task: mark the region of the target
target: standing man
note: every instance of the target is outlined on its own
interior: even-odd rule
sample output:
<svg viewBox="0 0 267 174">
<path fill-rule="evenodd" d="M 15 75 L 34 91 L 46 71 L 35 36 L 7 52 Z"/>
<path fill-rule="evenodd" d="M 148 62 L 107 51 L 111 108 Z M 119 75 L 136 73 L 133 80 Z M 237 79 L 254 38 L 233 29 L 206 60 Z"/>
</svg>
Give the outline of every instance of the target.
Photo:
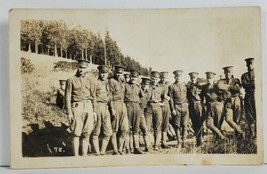
<svg viewBox="0 0 267 174">
<path fill-rule="evenodd" d="M 95 105 L 95 94 L 96 96 L 95 87 L 95 80 L 89 78 L 85 76 L 85 72 L 89 62 L 86 60 L 78 60 L 78 66 L 76 74 L 72 77 L 67 80 L 66 85 L 65 96 L 66 110 L 70 125 L 73 135 L 73 143 L 74 155 L 77 156 L 79 155 L 80 140 L 81 140 L 82 152 L 82 156 L 87 156 L 88 149 L 89 145 L 89 138 L 94 128 L 94 124 L 96 120 Z"/>
<path fill-rule="evenodd" d="M 241 81 L 242 85 L 245 90 L 244 107 L 247 121 L 249 125 L 250 132 L 251 138 L 255 138 L 256 136 L 256 116 L 255 97 L 255 78 L 253 62 L 254 64 L 254 58 L 248 58 L 246 59 L 245 59 L 248 72 L 244 73 L 241 77 Z"/>
<path fill-rule="evenodd" d="M 64 104 L 65 106 L 64 102 L 65 90 L 66 80 L 59 80 L 59 83 L 60 87 L 57 91 L 56 100 L 56 104 L 60 109 L 64 109 Z"/>
<path fill-rule="evenodd" d="M 214 134 L 215 132 L 215 138 L 221 140 L 225 140 L 225 137 L 221 131 L 221 126 L 223 122 L 224 118 L 223 115 L 224 107 L 224 103 L 225 99 L 224 98 L 224 94 L 219 91 L 217 84 L 215 81 L 215 75 L 217 75 L 213 72 L 206 72 L 206 76 L 207 84 L 203 85 L 202 88 L 201 96 L 202 102 L 205 106 L 205 113 L 204 117 L 205 117 L 202 121 L 202 126 L 201 124 L 202 128 L 205 120 L 206 122 L 207 128 L 209 128 Z M 230 95 L 230 93 L 227 94 Z M 198 131 L 197 134 L 199 133 Z"/>
<path fill-rule="evenodd" d="M 151 92 L 150 84 L 151 82 L 150 78 L 146 77 L 144 77 L 142 78 L 141 87 L 144 93 L 144 95 L 141 99 L 140 106 L 141 110 L 140 127 L 141 131 L 143 135 L 145 146 L 145 152 L 150 152 L 151 150 L 151 141 L 149 136 L 149 132 L 151 132 L 151 128 L 152 127 L 148 128 L 146 121 L 145 113 L 147 109 L 148 99 L 149 101 L 149 96 Z"/>
<path fill-rule="evenodd" d="M 139 72 L 135 70 L 131 70 L 130 73 L 130 82 L 125 84 L 125 100 L 124 100 L 126 105 L 128 118 L 129 122 L 129 142 L 133 142 L 133 147 L 129 147 L 133 149 L 134 149 L 134 153 L 137 154 L 141 154 L 145 153 L 139 148 L 139 134 L 140 120 L 141 114 L 140 101 L 141 103 L 140 98 L 144 96 L 144 94 L 140 86 L 137 81 L 140 74 Z"/>
<path fill-rule="evenodd" d="M 170 105 L 169 100 L 170 102 L 170 97 L 168 95 L 168 90 L 170 83 L 167 81 L 168 77 L 168 72 L 161 72 L 161 79 L 160 83 L 164 91 L 164 94 L 165 96 L 162 103 L 165 104 L 162 107 L 162 144 L 162 148 L 169 148 L 171 147 L 167 145 L 167 139 L 168 139 L 167 135 L 169 123 L 170 115 Z"/>
<path fill-rule="evenodd" d="M 175 80 L 173 84 L 169 86 L 170 106 L 172 115 L 172 119 L 173 125 L 175 129 L 178 143 L 177 146 L 178 148 L 180 145 L 184 148 L 184 144 L 187 137 L 188 124 L 189 120 L 188 106 L 187 93 L 187 89 L 185 83 L 181 82 L 181 78 L 183 71 L 181 70 L 177 70 L 173 72 Z M 180 131 L 182 131 L 182 141 L 179 139 L 181 139 L 181 135 Z"/>
<path fill-rule="evenodd" d="M 105 65 L 100 65 L 99 67 L 98 65 L 99 75 L 96 86 L 96 102 L 97 102 L 96 106 L 97 120 L 95 128 L 93 132 L 92 140 L 94 148 L 96 152 L 96 155 L 104 155 L 109 141 L 112 134 L 112 132 L 110 116 L 109 108 L 110 104 L 110 92 L 108 80 L 107 78 L 109 74 L 109 67 Z M 101 147 L 99 150 L 99 136 L 102 131 L 103 136 L 101 139 Z"/>
<path fill-rule="evenodd" d="M 115 72 L 114 77 L 109 80 L 110 89 L 111 95 L 111 101 L 110 105 L 111 115 L 112 118 L 111 121 L 113 132 L 112 136 L 111 137 L 111 141 L 114 151 L 114 155 L 120 154 L 122 155 L 123 146 L 125 141 L 125 138 L 127 134 L 129 129 L 128 126 L 128 119 L 126 106 L 124 102 L 125 90 L 125 86 L 123 73 L 125 68 L 122 66 L 114 66 L 115 68 Z M 118 131 L 120 131 L 118 135 L 118 147 L 117 144 L 117 135 Z"/>
<path fill-rule="evenodd" d="M 189 115 L 191 119 L 196 138 L 196 144 L 197 146 L 201 146 L 203 142 L 203 130 L 199 130 L 201 129 L 202 117 L 203 110 L 201 100 L 201 88 L 198 83 L 198 73 L 196 72 L 189 72 L 190 80 L 187 84 L 187 93 L 189 105 Z"/>
<path fill-rule="evenodd" d="M 239 125 L 242 111 L 242 104 L 240 96 L 241 83 L 240 83 L 239 79 L 233 77 L 233 66 L 228 66 L 223 68 L 224 70 L 225 78 L 218 81 L 219 88 L 221 87 L 227 91 L 231 92 L 231 96 L 225 100 L 225 119 L 228 124 L 235 130 L 236 135 L 240 136 L 244 139 L 245 134 L 244 133 L 241 129 Z"/>
<path fill-rule="evenodd" d="M 145 114 L 147 125 L 149 131 L 153 124 L 154 138 L 154 149 L 155 151 L 159 151 L 160 149 L 161 133 L 162 123 L 162 106 L 164 105 L 162 102 L 164 98 L 164 91 L 162 87 L 159 83 L 161 75 L 160 74 L 158 71 L 152 71 L 151 74 L 151 82 L 152 80 L 151 87 L 151 91 L 149 97 L 147 108 Z M 151 132 L 148 133 L 151 134 Z"/>
</svg>

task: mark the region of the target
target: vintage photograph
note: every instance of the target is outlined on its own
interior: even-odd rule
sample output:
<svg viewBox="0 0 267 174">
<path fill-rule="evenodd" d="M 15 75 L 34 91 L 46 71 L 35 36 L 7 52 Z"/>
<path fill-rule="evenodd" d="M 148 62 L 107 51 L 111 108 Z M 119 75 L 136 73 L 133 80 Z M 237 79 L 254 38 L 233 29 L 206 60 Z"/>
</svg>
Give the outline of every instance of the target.
<svg viewBox="0 0 267 174">
<path fill-rule="evenodd" d="M 10 14 L 10 77 L 11 147 L 11 168 L 87 167 L 96 166 L 159 165 L 208 164 L 243 164 L 258 165 L 263 163 L 262 109 L 262 76 L 260 7 L 234 7 L 230 8 L 166 9 L 77 10 L 11 9 Z"/>
</svg>

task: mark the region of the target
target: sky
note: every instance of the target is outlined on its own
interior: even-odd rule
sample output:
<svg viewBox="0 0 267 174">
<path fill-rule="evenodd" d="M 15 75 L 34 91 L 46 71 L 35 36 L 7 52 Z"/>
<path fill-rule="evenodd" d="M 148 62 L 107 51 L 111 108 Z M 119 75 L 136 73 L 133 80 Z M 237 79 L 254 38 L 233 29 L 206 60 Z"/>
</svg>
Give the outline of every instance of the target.
<svg viewBox="0 0 267 174">
<path fill-rule="evenodd" d="M 207 9 L 181 9 L 177 10 L 173 9 L 165 10 L 101 10 L 59 11 L 44 12 L 36 11 L 35 18 L 56 19 L 62 19 L 70 26 L 74 26 L 79 25 L 92 31 L 95 33 L 100 32 L 104 39 L 104 34 L 107 29 L 110 33 L 111 37 L 115 40 L 124 55 L 128 55 L 134 58 L 146 67 L 152 67 L 152 70 L 163 71 L 170 71 L 169 80 L 173 79 L 172 71 L 179 69 L 184 70 L 184 78 L 188 81 L 188 73 L 193 71 L 199 72 L 201 77 L 205 77 L 205 71 L 211 71 L 216 72 L 218 76 L 223 74 L 222 67 L 231 65 L 234 66 L 234 73 L 236 77 L 240 78 L 241 74 L 246 72 L 246 68 L 244 59 L 250 57 L 260 58 L 260 25 L 259 14 L 256 8 L 209 8 Z"/>
</svg>

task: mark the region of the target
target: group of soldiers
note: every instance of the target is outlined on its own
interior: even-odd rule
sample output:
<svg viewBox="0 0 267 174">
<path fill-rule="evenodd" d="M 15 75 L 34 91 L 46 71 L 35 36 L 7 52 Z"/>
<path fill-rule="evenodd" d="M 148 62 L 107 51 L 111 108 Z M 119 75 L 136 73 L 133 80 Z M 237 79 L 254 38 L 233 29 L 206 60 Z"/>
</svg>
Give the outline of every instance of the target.
<svg viewBox="0 0 267 174">
<path fill-rule="evenodd" d="M 88 147 L 93 147 L 96 155 L 105 155 L 108 144 L 110 143 L 113 151 L 113 155 L 133 154 L 144 154 L 145 152 L 158 151 L 162 148 L 171 148 L 168 144 L 168 131 L 170 126 L 174 129 L 177 142 L 177 148 L 183 148 L 190 128 L 189 121 L 191 120 L 193 130 L 196 141 L 196 146 L 203 146 L 204 135 L 203 131 L 205 126 L 213 132 L 215 139 L 219 142 L 228 141 L 221 129 L 222 124 L 224 120 L 234 129 L 236 139 L 252 138 L 256 138 L 255 83 L 254 67 L 253 69 L 254 58 L 245 59 L 248 71 L 242 75 L 241 81 L 233 76 L 233 66 L 223 67 L 225 78 L 215 81 L 215 72 L 206 72 L 206 80 L 201 80 L 198 76 L 198 72 L 189 72 L 190 80 L 188 83 L 181 82 L 181 78 L 183 74 L 183 70 L 177 70 L 173 71 L 175 81 L 172 84 L 167 81 L 168 77 L 168 72 L 164 72 L 152 71 L 150 77 L 143 76 L 136 70 L 132 70 L 128 73 L 125 72 L 125 67 L 118 65 L 114 67 L 113 76 L 109 77 L 111 69 L 105 65 L 98 66 L 98 80 L 92 77 L 85 71 L 90 63 L 86 60 L 77 60 L 77 71 L 75 75 L 67 80 L 64 89 L 64 81 L 60 81 L 61 87 L 58 92 L 57 106 L 64 107 L 68 118 L 73 137 L 73 150 L 75 156 L 81 155 L 84 156 L 88 155 Z M 249 135 L 245 135 L 245 132 L 240 125 L 240 121 L 243 109 L 244 107 L 246 122 L 250 130 Z M 140 147 L 140 137 L 143 137 L 145 148 L 143 151 Z M 244 100 L 240 91 L 242 87 L 246 90 Z"/>
</svg>

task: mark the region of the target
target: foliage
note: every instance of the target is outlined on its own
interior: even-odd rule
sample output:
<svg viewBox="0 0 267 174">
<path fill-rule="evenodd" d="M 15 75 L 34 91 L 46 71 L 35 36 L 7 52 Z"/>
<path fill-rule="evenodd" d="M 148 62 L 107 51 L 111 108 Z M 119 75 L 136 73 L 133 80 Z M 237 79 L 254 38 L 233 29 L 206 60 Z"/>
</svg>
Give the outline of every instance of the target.
<svg viewBox="0 0 267 174">
<path fill-rule="evenodd" d="M 30 73 L 34 70 L 34 66 L 29 59 L 23 58 L 22 56 L 21 61 L 21 72 L 22 74 L 26 73 Z"/>
<path fill-rule="evenodd" d="M 75 62 L 59 61 L 57 62 L 55 62 L 54 65 L 53 70 L 56 71 L 63 71 L 68 72 L 72 71 L 76 69 L 77 65 Z"/>
</svg>

